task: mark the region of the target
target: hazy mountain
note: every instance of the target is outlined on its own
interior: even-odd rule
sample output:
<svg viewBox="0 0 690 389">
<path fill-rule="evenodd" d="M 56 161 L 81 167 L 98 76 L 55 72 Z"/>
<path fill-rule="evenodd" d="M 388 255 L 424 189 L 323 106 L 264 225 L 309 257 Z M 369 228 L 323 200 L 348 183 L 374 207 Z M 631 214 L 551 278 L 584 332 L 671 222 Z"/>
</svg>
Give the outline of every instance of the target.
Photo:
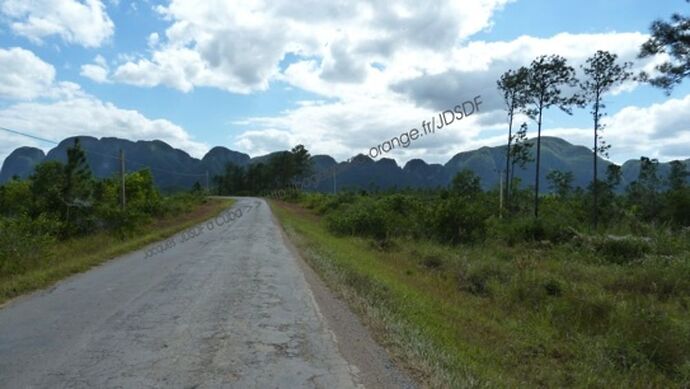
<svg viewBox="0 0 690 389">
<path fill-rule="evenodd" d="M 481 179 L 484 188 L 496 187 L 501 173 L 505 168 L 505 146 L 481 148 L 456 154 L 445 164 L 428 164 L 420 159 L 412 159 L 402 168 L 391 158 L 382 158 L 375 161 L 364 155 L 357 156 L 349 162 L 337 162 L 329 155 L 316 155 L 312 157 L 313 171 L 318 179 L 316 190 L 331 192 L 335 188 L 385 189 L 410 187 L 421 188 L 431 188 L 448 185 L 456 173 L 466 168 L 474 171 Z M 221 173 L 227 162 L 242 166 L 257 163 L 266 163 L 276 152 L 252 158 L 248 155 L 222 147 L 214 147 L 202 159 L 198 159 L 161 141 L 132 141 L 115 138 L 98 138 L 81 136 L 79 140 L 86 151 L 88 163 L 96 177 L 109 177 L 119 172 L 119 149 L 124 150 L 127 172 L 147 167 L 151 168 L 157 185 L 165 190 L 190 188 L 196 181 L 205 186 L 207 171 L 210 178 Z M 552 170 L 570 171 L 574 173 L 574 186 L 586 187 L 591 180 L 592 153 L 587 147 L 573 145 L 562 139 L 553 137 L 542 137 L 541 187 L 544 192 L 549 190 L 546 175 Z M 29 147 L 21 147 L 12 152 L 5 160 L 0 171 L 0 183 L 8 180 L 15 175 L 24 178 L 31 174 L 35 165 L 45 160 L 66 161 L 66 150 L 74 143 L 74 138 L 67 138 L 45 155 L 41 150 Z M 632 160 L 623 164 L 623 187 L 637 178 L 640 160 Z M 530 163 L 523 169 L 516 169 L 515 176 L 521 179 L 524 185 L 531 185 L 534 179 L 534 163 Z M 609 162 L 599 159 L 599 169 L 602 180 Z M 663 163 L 659 167 L 660 176 L 665 176 L 669 170 L 668 163 Z M 690 166 L 690 159 L 685 163 Z"/>
<path fill-rule="evenodd" d="M 225 151 L 213 149 L 207 154 L 208 160 L 200 160 L 192 157 L 182 150 L 174 148 L 162 141 L 132 141 L 123 139 L 106 137 L 100 139 L 86 136 L 79 136 L 80 142 L 86 153 L 87 161 L 93 174 L 100 178 L 110 177 L 119 173 L 120 168 L 119 151 L 123 150 L 125 157 L 125 170 L 129 172 L 148 167 L 152 171 L 155 182 L 160 188 L 166 190 L 185 189 L 191 187 L 196 181 L 205 186 L 206 174 L 207 169 L 210 176 L 215 173 L 219 173 L 226 161 L 238 162 L 244 159 L 248 160 L 250 156 L 229 150 Z M 19 148 L 7 157 L 3 164 L 3 173 L 0 182 L 4 182 L 15 174 L 24 177 L 31 173 L 26 173 L 26 168 L 21 169 L 22 163 L 26 158 L 26 152 L 17 153 L 24 148 Z M 36 149 L 40 154 L 33 152 L 35 157 L 32 161 L 31 171 L 36 163 L 49 160 L 66 161 L 66 150 L 74 144 L 74 137 L 62 141 L 44 156 L 42 151 Z"/>
<path fill-rule="evenodd" d="M 45 155 L 43 151 L 39 149 L 31 147 L 20 147 L 15 150 L 7 157 L 0 170 L 0 183 L 4 182 L 10 179 L 15 175 L 24 178 L 28 177 L 33 171 L 35 166 L 45 158 Z"/>
<path fill-rule="evenodd" d="M 219 174 L 222 172 L 227 163 L 232 163 L 239 166 L 244 166 L 250 163 L 250 156 L 246 154 L 231 150 L 218 146 L 211 149 L 201 160 L 205 168 L 209 170 L 209 174 L 212 176 Z"/>
</svg>

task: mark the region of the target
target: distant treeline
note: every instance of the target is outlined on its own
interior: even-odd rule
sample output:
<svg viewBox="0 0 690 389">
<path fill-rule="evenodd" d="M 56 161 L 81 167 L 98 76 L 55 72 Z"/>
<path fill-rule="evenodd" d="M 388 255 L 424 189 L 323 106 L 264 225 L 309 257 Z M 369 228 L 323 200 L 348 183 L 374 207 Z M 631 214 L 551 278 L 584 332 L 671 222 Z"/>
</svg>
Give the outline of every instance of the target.
<svg viewBox="0 0 690 389">
<path fill-rule="evenodd" d="M 272 155 L 266 164 L 262 162 L 250 164 L 245 167 L 229 163 L 225 167 L 222 174 L 214 176 L 212 180 L 213 184 L 212 192 L 219 195 L 256 195 L 268 191 L 282 189 L 290 187 L 296 178 L 307 176 L 311 171 L 310 153 L 302 145 L 298 145 L 289 152 L 282 152 Z"/>
<path fill-rule="evenodd" d="M 88 165 L 78 138 L 75 138 L 73 146 L 67 149 L 67 162 L 47 161 L 37 165 L 33 174 L 23 181 L 16 177 L 0 186 L 0 274 L 12 273 L 26 262 L 41 256 L 43 249 L 52 243 L 107 230 L 122 237 L 131 234 L 154 217 L 185 211 L 204 200 L 200 186 L 190 193 L 167 197 L 161 196 L 154 184 L 151 172 L 147 169 L 125 174 L 126 207 L 122 206 L 121 176 L 104 179 L 95 179 Z"/>
</svg>

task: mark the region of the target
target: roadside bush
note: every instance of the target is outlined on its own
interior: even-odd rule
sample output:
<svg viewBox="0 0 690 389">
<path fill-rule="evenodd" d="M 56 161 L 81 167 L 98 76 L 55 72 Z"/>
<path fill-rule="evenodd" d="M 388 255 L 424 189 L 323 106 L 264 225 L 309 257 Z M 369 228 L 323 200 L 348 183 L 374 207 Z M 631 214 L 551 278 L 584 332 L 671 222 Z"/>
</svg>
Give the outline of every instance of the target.
<svg viewBox="0 0 690 389">
<path fill-rule="evenodd" d="M 568 241 L 575 235 L 575 230 L 569 226 L 558 222 L 552 219 L 542 218 L 536 219 L 530 216 L 525 216 L 501 220 L 496 218 L 490 219 L 489 224 L 494 238 L 501 240 L 511 246 L 524 242 L 532 242 L 549 241 L 555 243 L 560 243 Z"/>
<path fill-rule="evenodd" d="M 342 192 L 334 196 L 319 194 L 312 194 L 310 200 L 307 200 L 312 204 L 312 208 L 320 215 L 324 215 L 332 211 L 340 209 L 343 206 L 347 204 L 352 204 L 358 201 L 358 197 L 356 194 L 349 192 Z"/>
<path fill-rule="evenodd" d="M 430 227 L 425 230 L 433 232 L 432 237 L 442 242 L 457 244 L 458 243 L 471 243 L 484 240 L 486 236 L 486 220 L 491 214 L 481 202 L 469 203 L 466 199 L 456 196 L 450 196 L 446 199 L 439 199 L 432 206 L 425 223 Z"/>
<path fill-rule="evenodd" d="M 456 276 L 458 287 L 461 291 L 467 292 L 479 296 L 486 297 L 493 294 L 492 283 L 496 283 L 503 284 L 509 280 L 509 274 L 504 264 L 493 261 L 459 261 L 456 271 Z"/>
<path fill-rule="evenodd" d="M 309 209 L 315 209 L 321 204 L 326 201 L 328 195 L 318 192 L 310 192 L 306 193 L 303 193 L 301 200 L 303 205 Z"/>
<path fill-rule="evenodd" d="M 685 296 L 690 296 L 690 277 L 686 276 L 690 273 L 690 261 L 683 259 L 676 259 L 668 260 L 657 258 L 651 258 L 639 266 L 625 268 L 621 273 L 605 285 L 605 289 L 615 292 L 633 295 L 637 294 L 654 296 L 661 301 L 666 301 L 673 298 L 681 298 Z"/>
<path fill-rule="evenodd" d="M 409 253 L 416 261 L 419 266 L 429 270 L 444 270 L 455 259 L 453 255 L 449 255 L 448 251 L 438 247 L 438 245 L 424 241 L 420 241 L 411 249 Z"/>
<path fill-rule="evenodd" d="M 41 258 L 46 252 L 46 248 L 55 241 L 62 228 L 60 222 L 55 218 L 45 215 L 41 215 L 35 219 L 32 219 L 25 214 L 12 218 L 0 218 L 0 263 L 0 275 L 13 274 L 19 272 L 27 266 L 30 261 Z"/>
<path fill-rule="evenodd" d="M 104 223 L 104 227 L 109 230 L 114 232 L 120 239 L 130 236 L 137 232 L 137 228 L 150 220 L 150 216 L 133 209 L 127 209 L 123 210 L 117 207 L 103 207 L 100 211 L 100 216 Z"/>
<path fill-rule="evenodd" d="M 625 264 L 641 258 L 652 250 L 651 244 L 647 241 L 641 238 L 629 236 L 618 237 L 614 236 L 607 236 L 603 237 L 595 237 L 592 241 L 595 252 L 602 256 L 609 262 L 619 264 Z"/>
<path fill-rule="evenodd" d="M 375 201 L 370 198 L 363 198 L 358 201 L 345 207 L 339 208 L 329 213 L 325 217 L 326 227 L 332 232 L 338 234 L 353 235 L 373 238 L 379 241 L 385 241 L 390 237 L 392 228 L 392 216 Z"/>
<path fill-rule="evenodd" d="M 560 297 L 563 293 L 564 286 L 563 282 L 552 277 L 538 272 L 534 270 L 530 270 L 525 272 L 519 272 L 512 276 L 504 291 L 504 297 L 506 302 L 512 306 L 526 307 L 532 309 L 541 309 L 552 298 Z"/>
</svg>

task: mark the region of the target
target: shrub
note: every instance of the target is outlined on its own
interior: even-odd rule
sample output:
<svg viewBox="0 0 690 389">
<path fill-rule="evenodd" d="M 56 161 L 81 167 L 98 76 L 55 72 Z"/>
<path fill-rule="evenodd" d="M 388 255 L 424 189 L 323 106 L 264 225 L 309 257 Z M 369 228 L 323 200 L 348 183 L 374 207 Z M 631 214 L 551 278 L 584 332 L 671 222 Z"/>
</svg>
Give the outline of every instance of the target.
<svg viewBox="0 0 690 389">
<path fill-rule="evenodd" d="M 603 237 L 595 237 L 592 242 L 596 252 L 604 257 L 608 261 L 613 263 L 622 264 L 628 263 L 638 259 L 650 252 L 652 248 L 650 243 L 644 239 L 635 237 L 627 236 L 620 237 L 614 236 L 607 236 Z"/>
<path fill-rule="evenodd" d="M 609 340 L 609 351 L 614 362 L 623 368 L 629 369 L 645 363 L 650 363 L 659 369 L 668 373 L 678 372 L 690 358 L 690 329 L 686 321 L 674 321 L 665 312 L 650 301 L 642 299 L 638 299 L 628 304 L 621 304 L 612 321 Z"/>
<path fill-rule="evenodd" d="M 536 219 L 532 217 L 526 216 L 524 217 L 517 217 L 503 220 L 492 218 L 490 222 L 492 232 L 494 237 L 505 242 L 510 246 L 523 242 L 531 242 L 548 241 L 558 243 L 564 242 L 572 239 L 575 234 L 575 230 L 569 226 L 555 221 L 549 218 L 544 218 Z"/>
<path fill-rule="evenodd" d="M 451 196 L 446 199 L 439 199 L 433 204 L 426 222 L 429 226 L 426 230 L 434 232 L 433 237 L 443 242 L 454 243 L 470 243 L 483 240 L 486 236 L 486 220 L 490 214 L 481 202 L 470 203 L 466 200 L 457 196 Z"/>
<path fill-rule="evenodd" d="M 610 319 L 615 307 L 613 301 L 605 295 L 588 292 L 579 291 L 575 292 L 565 293 L 562 297 L 554 301 L 551 309 L 549 310 L 551 322 L 562 331 L 567 333 L 580 332 L 588 334 L 602 334 L 609 330 Z"/>
<path fill-rule="evenodd" d="M 319 214 L 323 215 L 335 210 L 339 209 L 343 206 L 347 204 L 351 204 L 355 203 L 359 199 L 356 195 L 350 192 L 342 192 L 334 196 L 332 195 L 318 195 L 317 199 L 314 204 L 314 208 Z"/>
<path fill-rule="evenodd" d="M 50 244 L 54 243 L 62 228 L 61 224 L 57 219 L 44 214 L 34 219 L 29 218 L 25 213 L 21 215 L 11 219 L 0 218 L 0 263 L 0 275 L 13 274 L 19 272 L 27 266 L 28 262 L 40 258 L 46 254 L 45 250 Z"/>
<path fill-rule="evenodd" d="M 549 299 L 561 296 L 564 287 L 562 282 L 546 275 L 541 274 L 531 270 L 526 272 L 520 272 L 514 275 L 504 292 L 507 304 L 528 307 L 531 309 L 540 309 Z"/>
<path fill-rule="evenodd" d="M 456 270 L 456 277 L 459 289 L 474 295 L 486 297 L 492 294 L 491 285 L 492 282 L 505 283 L 509 278 L 508 273 L 502 263 L 491 261 L 472 261 L 474 262 L 461 261 Z"/>
<path fill-rule="evenodd" d="M 654 296 L 661 301 L 665 301 L 672 298 L 681 298 L 684 296 L 690 296 L 690 277 L 686 276 L 690 273 L 690 261 L 679 259 L 666 260 L 658 258 L 651 258 L 639 266 L 625 268 L 621 275 L 616 277 L 606 285 L 607 289 L 614 292 L 621 292 L 629 294 L 638 294 Z"/>
<path fill-rule="evenodd" d="M 391 215 L 370 198 L 363 198 L 358 201 L 345 207 L 339 208 L 327 214 L 325 220 L 327 228 L 333 233 L 340 234 L 354 235 L 373 238 L 380 241 L 387 240 L 390 236 L 392 224 Z"/>
</svg>

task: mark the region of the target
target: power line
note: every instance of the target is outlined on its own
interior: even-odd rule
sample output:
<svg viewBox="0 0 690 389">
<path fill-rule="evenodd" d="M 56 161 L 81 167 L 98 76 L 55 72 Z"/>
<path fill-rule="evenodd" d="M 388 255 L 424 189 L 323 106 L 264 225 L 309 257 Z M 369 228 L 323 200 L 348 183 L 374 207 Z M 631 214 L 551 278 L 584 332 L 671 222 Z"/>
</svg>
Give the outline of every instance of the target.
<svg viewBox="0 0 690 389">
<path fill-rule="evenodd" d="M 197 177 L 202 177 L 206 175 L 206 173 L 197 174 L 189 173 L 182 173 L 160 168 L 150 166 L 150 165 L 142 162 L 136 161 L 130 159 L 126 159 L 126 162 L 140 165 L 148 168 L 153 171 L 157 171 L 161 172 L 180 176 Z M 0 127 L 0 129 L 14 134 L 23 136 L 37 140 L 54 144 L 59 145 L 59 142 L 39 137 L 34 135 L 19 131 L 3 127 Z M 119 161 L 121 156 L 112 155 L 103 153 L 88 149 L 82 145 L 82 148 L 90 153 L 114 159 Z"/>
<path fill-rule="evenodd" d="M 25 136 L 33 139 L 45 142 L 47 142 L 55 144 L 59 144 L 60 143 L 54 141 L 39 137 L 29 134 L 14 130 L 3 127 L 0 127 L 0 129 L 14 134 L 19 135 Z"/>
</svg>

